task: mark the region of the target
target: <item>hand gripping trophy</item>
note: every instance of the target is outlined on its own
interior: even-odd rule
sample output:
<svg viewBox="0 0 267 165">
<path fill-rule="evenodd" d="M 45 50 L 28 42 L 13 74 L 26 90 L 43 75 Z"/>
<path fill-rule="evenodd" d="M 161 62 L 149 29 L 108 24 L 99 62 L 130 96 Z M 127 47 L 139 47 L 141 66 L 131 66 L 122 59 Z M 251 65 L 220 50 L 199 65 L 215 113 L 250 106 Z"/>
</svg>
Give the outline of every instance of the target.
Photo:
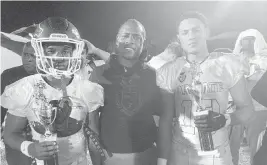
<svg viewBox="0 0 267 165">
<path fill-rule="evenodd" d="M 194 116 L 210 115 L 209 114 L 210 111 L 205 108 L 205 106 L 202 101 L 203 97 L 203 85 L 201 81 L 200 80 L 200 76 L 202 73 L 201 69 L 200 68 L 200 64 L 195 62 L 194 61 L 191 65 L 192 85 L 190 91 L 190 95 L 193 102 L 196 106 L 196 112 L 194 112 Z M 212 134 L 211 132 L 205 132 L 198 130 L 201 150 L 198 154 L 201 155 L 214 155 L 218 154 L 218 151 L 214 149 Z"/>
<path fill-rule="evenodd" d="M 40 83 L 41 84 L 37 84 L 38 92 L 35 94 L 37 94 L 39 99 L 38 98 L 37 104 L 39 105 L 38 108 L 34 108 L 33 111 L 37 119 L 38 123 L 42 125 L 44 129 L 44 132 L 42 132 L 42 139 L 41 137 L 40 141 L 51 141 L 56 142 L 57 136 L 56 129 L 55 131 L 54 124 L 57 114 L 57 108 L 52 106 L 51 104 L 47 102 L 46 98 L 43 93 L 44 85 Z M 40 164 L 47 165 L 58 165 L 57 155 L 53 155 L 55 156 L 50 160 L 47 160 L 43 161 L 35 160 L 38 165 Z"/>
</svg>

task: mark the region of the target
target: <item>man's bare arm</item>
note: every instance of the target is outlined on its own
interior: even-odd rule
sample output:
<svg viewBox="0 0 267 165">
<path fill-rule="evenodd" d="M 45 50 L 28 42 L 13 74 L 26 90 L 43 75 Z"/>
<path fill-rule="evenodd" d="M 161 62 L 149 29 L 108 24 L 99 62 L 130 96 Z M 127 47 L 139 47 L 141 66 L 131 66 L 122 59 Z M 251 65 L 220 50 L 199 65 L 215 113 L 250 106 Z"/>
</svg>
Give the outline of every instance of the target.
<svg viewBox="0 0 267 165">
<path fill-rule="evenodd" d="M 170 153 L 171 149 L 172 131 L 172 124 L 175 106 L 175 104 L 174 95 L 171 93 L 162 89 L 161 88 L 161 92 L 163 104 L 163 108 L 160 115 L 159 124 L 159 130 L 157 148 L 158 146 L 158 158 L 168 160 Z M 159 162 L 158 165 L 160 164 Z"/>
<path fill-rule="evenodd" d="M 99 111 L 97 110 L 94 111 L 89 113 L 89 124 L 88 122 L 90 129 L 91 129 L 97 134 L 99 135 Z M 100 165 L 101 163 L 101 156 L 93 142 L 92 139 L 88 138 L 90 139 L 89 144 L 89 149 L 91 157 L 93 164 L 94 165 Z"/>
<path fill-rule="evenodd" d="M 231 125 L 244 124 L 245 124 L 250 121 L 249 120 L 253 118 L 254 112 L 254 108 L 251 96 L 250 95 L 247 86 L 247 82 L 244 76 L 230 89 L 230 93 L 236 106 L 236 111 L 230 115 L 231 119 Z"/>
<path fill-rule="evenodd" d="M 14 116 L 14 115 L 8 113 L 7 115 L 5 127 L 4 132 L 4 141 L 7 145 L 16 150 L 20 151 L 20 147 L 22 142 L 26 140 L 23 136 L 22 133 L 27 124 L 27 118 L 23 117 Z"/>
</svg>

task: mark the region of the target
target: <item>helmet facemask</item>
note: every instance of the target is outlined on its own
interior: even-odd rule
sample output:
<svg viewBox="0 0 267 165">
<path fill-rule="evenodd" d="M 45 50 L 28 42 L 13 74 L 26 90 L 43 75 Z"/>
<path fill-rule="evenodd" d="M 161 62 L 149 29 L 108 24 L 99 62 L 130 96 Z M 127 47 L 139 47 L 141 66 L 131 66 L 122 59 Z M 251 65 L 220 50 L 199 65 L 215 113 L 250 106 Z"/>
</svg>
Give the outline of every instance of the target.
<svg viewBox="0 0 267 165">
<path fill-rule="evenodd" d="M 56 78 L 61 78 L 63 75 L 68 77 L 72 75 L 80 69 L 81 65 L 81 56 L 84 46 L 84 42 L 79 40 L 68 38 L 68 36 L 64 34 L 62 34 L 52 33 L 49 38 L 33 38 L 31 39 L 31 43 L 35 51 L 36 55 L 36 64 L 39 70 L 43 72 Z M 52 46 L 52 43 L 65 43 L 74 45 L 73 52 L 72 50 L 72 55 L 68 57 L 63 56 L 57 57 L 59 56 L 47 56 L 44 51 L 44 44 L 49 44 L 49 42 Z M 62 70 L 60 69 L 55 68 L 54 63 L 57 60 L 68 60 L 68 64 L 67 69 Z"/>
</svg>

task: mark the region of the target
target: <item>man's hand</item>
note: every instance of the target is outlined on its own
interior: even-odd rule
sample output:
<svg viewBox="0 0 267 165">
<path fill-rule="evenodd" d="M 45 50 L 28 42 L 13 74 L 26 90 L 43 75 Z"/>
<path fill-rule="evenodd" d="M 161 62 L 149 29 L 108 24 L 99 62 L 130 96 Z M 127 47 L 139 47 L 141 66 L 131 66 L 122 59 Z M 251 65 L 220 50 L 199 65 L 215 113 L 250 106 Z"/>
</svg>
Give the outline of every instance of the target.
<svg viewBox="0 0 267 165">
<path fill-rule="evenodd" d="M 87 54 L 97 54 L 96 50 L 98 49 L 92 44 L 92 43 L 87 40 L 84 39 L 84 42 L 88 50 Z"/>
<path fill-rule="evenodd" d="M 107 52 L 96 47 L 90 42 L 84 39 L 85 40 L 83 40 L 86 45 L 88 49 L 87 55 L 94 55 L 98 56 L 98 57 L 106 62 L 108 61 L 110 57 L 110 53 Z"/>
<path fill-rule="evenodd" d="M 57 146 L 56 142 L 48 141 L 44 141 L 46 142 L 36 142 L 29 145 L 28 149 L 29 155 L 40 160 L 44 160 L 51 159 L 53 155 L 57 153 L 58 151 L 58 144 Z"/>
<path fill-rule="evenodd" d="M 224 115 L 216 112 L 210 111 L 209 110 L 207 115 L 205 115 L 195 116 L 195 124 L 199 131 L 208 132 L 212 132 L 218 130 L 223 127 L 224 127 L 226 123 L 226 119 Z"/>
</svg>

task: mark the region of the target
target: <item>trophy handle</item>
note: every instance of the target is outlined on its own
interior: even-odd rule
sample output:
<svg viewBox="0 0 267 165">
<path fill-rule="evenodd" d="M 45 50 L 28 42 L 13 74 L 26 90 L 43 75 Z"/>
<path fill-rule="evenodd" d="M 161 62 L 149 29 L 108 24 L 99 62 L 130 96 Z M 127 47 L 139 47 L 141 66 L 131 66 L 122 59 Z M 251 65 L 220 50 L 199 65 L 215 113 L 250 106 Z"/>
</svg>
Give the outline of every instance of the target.
<svg viewBox="0 0 267 165">
<path fill-rule="evenodd" d="M 56 118 L 57 114 L 57 108 L 52 108 L 52 112 L 51 110 L 52 114 L 54 111 L 54 117 L 50 124 L 49 123 L 48 127 L 45 127 L 46 130 L 44 135 L 46 138 L 49 137 L 53 136 L 53 132 L 52 134 L 50 130 L 49 130 L 49 126 L 51 126 L 54 122 Z M 51 138 L 54 139 L 56 138 Z M 54 141 L 53 139 L 52 141 Z"/>
<path fill-rule="evenodd" d="M 54 117 L 51 123 L 51 126 L 53 124 L 57 116 L 57 108 L 53 108 L 52 111 L 54 111 Z"/>
<path fill-rule="evenodd" d="M 44 126 L 45 130 L 44 136 L 47 137 L 51 136 L 52 134 L 50 130 L 49 129 L 49 128 L 54 122 L 57 116 L 57 108 L 52 108 L 52 112 L 51 110 L 52 114 L 54 111 L 54 116 L 52 120 L 49 124 L 50 125 L 47 125 L 43 124 L 44 123 L 42 119 L 40 118 L 38 113 L 37 110 L 38 109 L 34 109 L 33 111 L 38 121 L 42 123 L 43 126 Z"/>
</svg>

